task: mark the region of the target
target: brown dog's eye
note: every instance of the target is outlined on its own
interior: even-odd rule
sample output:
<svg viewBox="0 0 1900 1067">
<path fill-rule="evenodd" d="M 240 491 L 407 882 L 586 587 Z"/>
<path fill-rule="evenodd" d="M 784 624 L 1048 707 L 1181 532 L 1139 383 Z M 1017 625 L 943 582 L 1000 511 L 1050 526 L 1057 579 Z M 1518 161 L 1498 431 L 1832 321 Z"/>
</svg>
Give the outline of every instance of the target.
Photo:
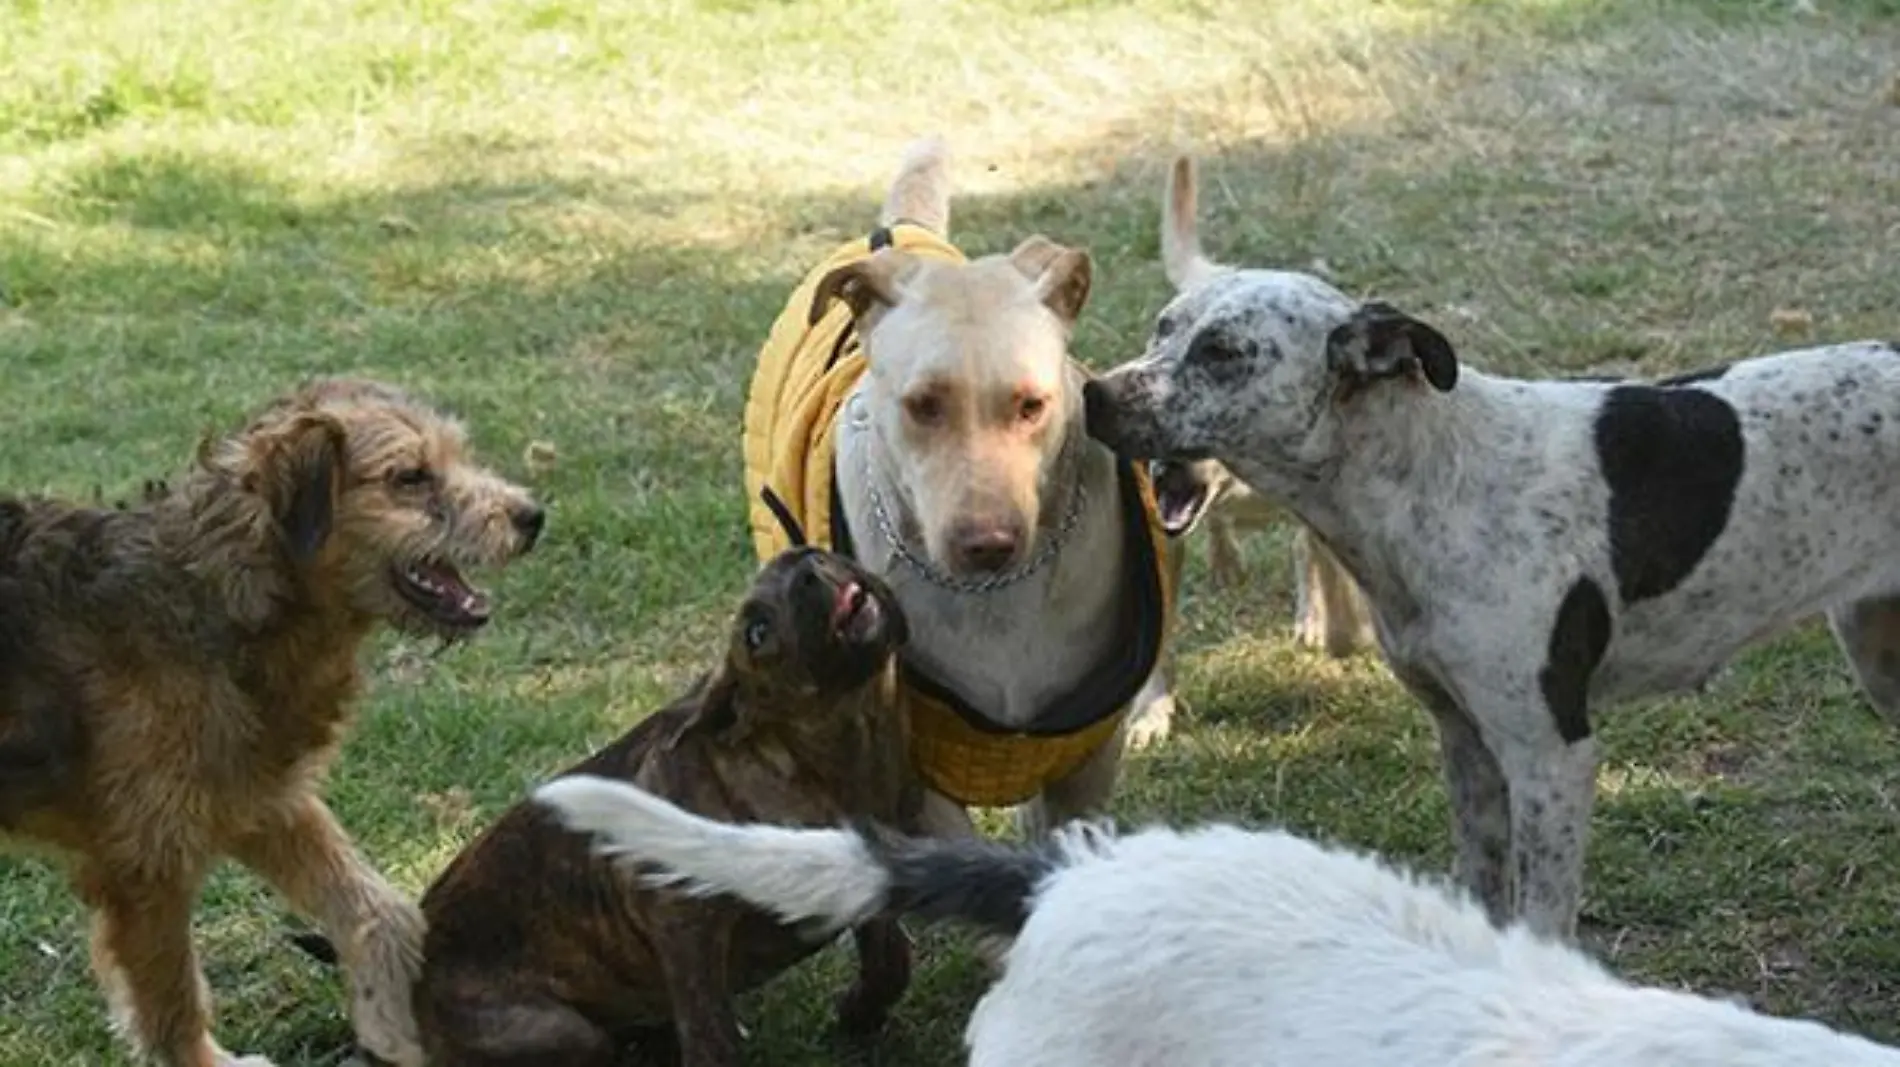
<svg viewBox="0 0 1900 1067">
<path fill-rule="evenodd" d="M 1021 421 L 1032 422 L 1040 418 L 1046 409 L 1047 401 L 1041 397 L 1027 397 L 1020 400 L 1018 406 L 1018 415 Z"/>
<path fill-rule="evenodd" d="M 391 483 L 401 488 L 411 489 L 427 487 L 433 483 L 433 474 L 427 468 L 419 467 L 397 469 L 390 476 Z"/>
<path fill-rule="evenodd" d="M 924 425 L 935 424 L 943 415 L 943 403 L 936 395 L 927 393 L 906 398 L 903 402 L 907 412 L 914 421 Z"/>
</svg>

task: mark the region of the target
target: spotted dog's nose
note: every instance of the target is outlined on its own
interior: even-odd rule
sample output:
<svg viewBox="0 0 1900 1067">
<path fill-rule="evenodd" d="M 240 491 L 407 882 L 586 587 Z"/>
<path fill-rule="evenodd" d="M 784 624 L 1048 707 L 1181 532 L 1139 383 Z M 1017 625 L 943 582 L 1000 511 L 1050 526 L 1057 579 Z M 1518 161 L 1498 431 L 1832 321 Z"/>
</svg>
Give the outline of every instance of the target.
<svg viewBox="0 0 1900 1067">
<path fill-rule="evenodd" d="M 1108 390 L 1099 381 L 1091 380 L 1084 383 L 1083 394 L 1086 430 L 1089 435 L 1103 442 L 1112 444 L 1115 434 L 1115 413 Z"/>
</svg>

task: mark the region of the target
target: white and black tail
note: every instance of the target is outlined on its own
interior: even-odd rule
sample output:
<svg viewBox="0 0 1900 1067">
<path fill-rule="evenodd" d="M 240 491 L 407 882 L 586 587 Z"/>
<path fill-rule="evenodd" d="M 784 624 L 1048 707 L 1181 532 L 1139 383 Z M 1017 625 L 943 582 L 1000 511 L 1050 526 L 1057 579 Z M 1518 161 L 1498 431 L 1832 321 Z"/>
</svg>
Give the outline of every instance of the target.
<svg viewBox="0 0 1900 1067">
<path fill-rule="evenodd" d="M 819 920 L 840 928 L 881 915 L 912 915 L 931 921 L 958 920 L 1004 935 L 1015 935 L 1028 919 L 1038 887 L 1079 850 L 1100 851 L 1102 838 L 1094 830 L 1067 833 L 1039 846 L 1013 845 L 979 839 L 909 838 L 866 824 L 846 829 L 800 829 L 760 824 L 729 824 L 698 816 L 639 788 L 611 779 L 578 775 L 557 779 L 535 791 L 535 800 L 553 809 L 569 829 L 598 835 L 595 852 L 652 866 L 648 881 L 703 896 L 727 893 L 790 922 Z"/>
</svg>

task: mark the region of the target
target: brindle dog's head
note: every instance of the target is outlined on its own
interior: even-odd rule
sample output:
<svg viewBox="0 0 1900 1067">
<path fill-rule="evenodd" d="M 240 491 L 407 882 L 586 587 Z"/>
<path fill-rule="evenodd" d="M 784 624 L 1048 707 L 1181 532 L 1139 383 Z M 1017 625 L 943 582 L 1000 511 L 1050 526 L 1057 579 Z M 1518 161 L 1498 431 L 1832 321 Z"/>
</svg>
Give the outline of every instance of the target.
<svg viewBox="0 0 1900 1067">
<path fill-rule="evenodd" d="M 882 580 L 843 556 L 803 545 L 780 554 L 761 569 L 732 623 L 727 666 L 740 690 L 798 698 L 841 696 L 861 687 L 886 668 L 908 638 L 908 623 L 894 595 Z"/>
</svg>

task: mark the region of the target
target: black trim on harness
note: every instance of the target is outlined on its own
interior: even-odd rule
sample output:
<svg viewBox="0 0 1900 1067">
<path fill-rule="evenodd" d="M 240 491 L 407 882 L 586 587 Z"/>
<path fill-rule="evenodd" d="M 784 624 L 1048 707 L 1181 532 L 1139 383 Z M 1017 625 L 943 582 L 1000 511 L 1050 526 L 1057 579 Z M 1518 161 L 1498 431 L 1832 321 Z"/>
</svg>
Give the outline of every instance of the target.
<svg viewBox="0 0 1900 1067">
<path fill-rule="evenodd" d="M 1162 573 L 1133 462 L 1117 457 L 1118 486 L 1124 506 L 1124 540 L 1130 547 L 1129 570 L 1135 575 L 1133 603 L 1123 612 L 1107 663 L 1087 674 L 1081 684 L 1042 710 L 1028 726 L 1019 729 L 998 725 L 950 689 L 900 653 L 900 669 L 903 681 L 921 695 L 950 707 L 971 727 L 986 734 L 1041 737 L 1064 736 L 1081 731 L 1118 712 L 1133 699 L 1158 663 L 1164 623 Z M 834 469 L 831 493 L 832 550 L 851 559 L 855 557 Z"/>
</svg>

